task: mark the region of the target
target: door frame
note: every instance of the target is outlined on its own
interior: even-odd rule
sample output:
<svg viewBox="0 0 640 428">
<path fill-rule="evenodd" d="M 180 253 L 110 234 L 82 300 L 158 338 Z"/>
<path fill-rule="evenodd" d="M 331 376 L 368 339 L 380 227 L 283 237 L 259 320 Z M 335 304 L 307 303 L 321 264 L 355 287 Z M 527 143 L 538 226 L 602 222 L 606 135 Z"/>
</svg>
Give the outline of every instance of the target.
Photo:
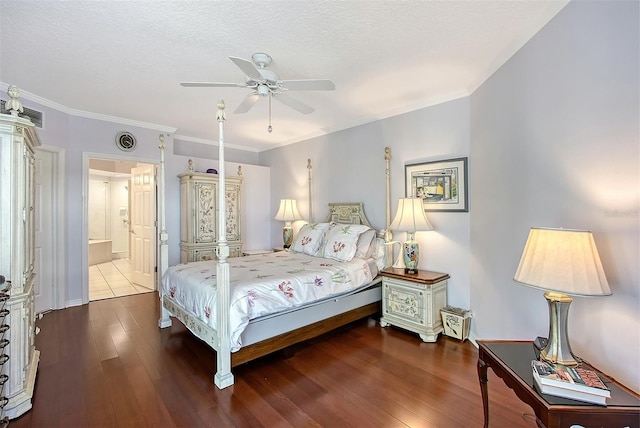
<svg viewBox="0 0 640 428">
<path fill-rule="evenodd" d="M 52 277 L 52 309 L 62 309 L 66 307 L 68 291 L 66 286 L 67 282 L 66 231 L 66 216 L 61 214 L 65 212 L 65 176 L 66 166 L 65 149 L 53 146 L 43 145 L 35 148 L 36 151 L 41 151 L 51 153 L 51 176 L 53 181 L 51 185 L 52 196 L 51 197 L 51 212 L 48 217 L 51 221 Z"/>
<path fill-rule="evenodd" d="M 155 169 L 155 175 L 157 176 L 160 163 L 159 159 L 140 158 L 140 157 L 120 155 L 111 155 L 89 152 L 83 152 L 82 184 L 83 214 L 82 240 L 83 244 L 82 257 L 82 303 L 85 304 L 89 303 L 89 266 L 88 259 L 89 215 L 88 211 L 89 183 L 89 164 L 90 159 L 135 162 L 149 164 L 153 165 Z M 154 236 L 154 248 L 156 251 L 156 277 L 158 274 L 157 270 L 158 260 L 157 246 L 158 240 L 158 210 L 160 205 L 160 201 L 164 196 L 157 190 L 157 179 L 156 182 L 156 201 L 155 218 L 156 232 Z M 154 282 L 157 283 L 157 276 Z"/>
</svg>

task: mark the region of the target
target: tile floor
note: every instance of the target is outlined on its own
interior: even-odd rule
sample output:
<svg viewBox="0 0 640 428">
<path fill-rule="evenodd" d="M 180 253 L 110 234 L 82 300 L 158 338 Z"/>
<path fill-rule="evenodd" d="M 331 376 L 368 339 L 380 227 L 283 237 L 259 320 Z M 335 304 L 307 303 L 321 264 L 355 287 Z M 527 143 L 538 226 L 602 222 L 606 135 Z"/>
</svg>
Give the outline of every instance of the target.
<svg viewBox="0 0 640 428">
<path fill-rule="evenodd" d="M 132 265 L 128 259 L 114 259 L 110 262 L 93 265 L 89 267 L 89 298 L 91 301 L 143 293 L 155 291 L 138 285 L 132 282 Z"/>
</svg>

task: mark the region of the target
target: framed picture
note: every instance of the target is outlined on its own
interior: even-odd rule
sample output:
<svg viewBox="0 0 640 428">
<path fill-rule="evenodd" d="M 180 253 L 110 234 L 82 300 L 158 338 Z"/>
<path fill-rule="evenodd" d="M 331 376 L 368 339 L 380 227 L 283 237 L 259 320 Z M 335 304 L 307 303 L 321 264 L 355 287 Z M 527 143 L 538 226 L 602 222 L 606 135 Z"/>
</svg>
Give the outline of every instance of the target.
<svg viewBox="0 0 640 428">
<path fill-rule="evenodd" d="M 461 158 L 405 165 L 405 171 L 406 179 L 405 184 L 407 197 L 417 197 L 422 199 L 425 211 L 437 211 L 468 212 L 467 191 L 467 168 L 468 158 Z"/>
</svg>

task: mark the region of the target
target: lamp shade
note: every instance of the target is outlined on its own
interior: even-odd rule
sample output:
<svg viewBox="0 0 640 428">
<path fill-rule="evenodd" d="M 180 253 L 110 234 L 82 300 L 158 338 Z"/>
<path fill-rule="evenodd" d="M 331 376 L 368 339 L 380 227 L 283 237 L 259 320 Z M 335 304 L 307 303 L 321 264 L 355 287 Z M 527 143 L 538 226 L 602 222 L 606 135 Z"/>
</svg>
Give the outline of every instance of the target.
<svg viewBox="0 0 640 428">
<path fill-rule="evenodd" d="M 514 280 L 532 287 L 563 293 L 569 295 L 587 296 L 612 295 L 609 287 L 592 234 L 588 231 L 561 229 L 531 228 Z"/>
<path fill-rule="evenodd" d="M 412 232 L 433 230 L 433 226 L 429 222 L 425 216 L 422 199 L 418 198 L 401 198 L 399 200 L 396 214 L 392 222 L 389 227 L 391 230 Z"/>
<path fill-rule="evenodd" d="M 297 206 L 296 200 L 290 199 L 281 199 L 279 209 L 274 218 L 273 219 L 287 222 L 294 221 L 302 219 L 302 218 L 298 211 Z"/>
</svg>

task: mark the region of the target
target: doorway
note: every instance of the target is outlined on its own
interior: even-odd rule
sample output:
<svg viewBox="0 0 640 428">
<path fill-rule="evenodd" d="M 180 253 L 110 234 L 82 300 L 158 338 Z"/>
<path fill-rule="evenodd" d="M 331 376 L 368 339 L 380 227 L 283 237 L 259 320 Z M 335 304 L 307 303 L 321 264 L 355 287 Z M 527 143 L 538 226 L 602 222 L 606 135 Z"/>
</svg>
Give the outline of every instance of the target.
<svg viewBox="0 0 640 428">
<path fill-rule="evenodd" d="M 87 216 L 88 292 L 89 301 L 111 298 L 155 291 L 156 242 L 155 165 L 130 159 L 113 159 L 98 157 L 88 157 L 86 212 Z"/>
<path fill-rule="evenodd" d="M 55 147 L 41 146 L 35 149 L 35 197 L 36 203 L 34 232 L 35 250 L 34 310 L 39 314 L 55 309 L 65 308 L 66 298 L 65 289 L 66 279 L 65 272 L 66 260 L 64 256 L 65 250 L 65 217 L 59 213 L 64 212 L 64 182 L 65 160 L 64 151 Z"/>
</svg>

